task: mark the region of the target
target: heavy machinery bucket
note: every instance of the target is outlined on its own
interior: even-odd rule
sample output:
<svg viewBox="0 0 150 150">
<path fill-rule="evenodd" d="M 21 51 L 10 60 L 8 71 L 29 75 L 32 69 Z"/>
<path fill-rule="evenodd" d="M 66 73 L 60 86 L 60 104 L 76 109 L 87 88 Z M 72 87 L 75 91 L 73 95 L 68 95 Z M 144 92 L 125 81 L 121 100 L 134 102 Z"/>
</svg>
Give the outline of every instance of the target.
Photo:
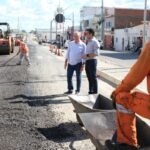
<svg viewBox="0 0 150 150">
<path fill-rule="evenodd" d="M 116 133 L 116 113 L 115 111 L 109 112 L 106 111 L 107 112 L 84 113 L 80 113 L 79 116 L 83 123 L 85 128 L 89 134 L 91 139 L 91 140 L 96 147 L 97 150 L 110 150 L 105 147 L 105 142 L 107 139 L 111 139 L 116 140 L 117 134 L 113 134 Z M 141 148 L 141 150 L 150 150 L 150 126 L 149 126 L 138 117 L 137 118 L 137 125 L 138 143 L 140 144 Z"/>
<path fill-rule="evenodd" d="M 80 116 L 79 118 L 78 113 L 82 113 L 95 112 L 101 112 L 107 110 L 107 111 L 111 111 L 113 108 L 112 101 L 105 97 L 100 94 L 96 94 L 94 95 L 80 96 L 74 95 L 70 95 L 69 97 L 74 107 L 77 118 L 78 121 L 80 125 L 83 125 L 81 119 L 80 121 Z"/>
</svg>

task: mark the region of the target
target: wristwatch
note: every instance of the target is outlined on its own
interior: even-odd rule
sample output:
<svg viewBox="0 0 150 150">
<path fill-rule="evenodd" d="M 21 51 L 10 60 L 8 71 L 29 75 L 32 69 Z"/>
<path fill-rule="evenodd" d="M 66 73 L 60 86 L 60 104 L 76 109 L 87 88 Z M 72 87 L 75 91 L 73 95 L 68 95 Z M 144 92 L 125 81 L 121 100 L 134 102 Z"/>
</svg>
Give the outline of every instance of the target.
<svg viewBox="0 0 150 150">
<path fill-rule="evenodd" d="M 89 57 L 89 54 L 85 55 L 88 57 Z"/>
</svg>

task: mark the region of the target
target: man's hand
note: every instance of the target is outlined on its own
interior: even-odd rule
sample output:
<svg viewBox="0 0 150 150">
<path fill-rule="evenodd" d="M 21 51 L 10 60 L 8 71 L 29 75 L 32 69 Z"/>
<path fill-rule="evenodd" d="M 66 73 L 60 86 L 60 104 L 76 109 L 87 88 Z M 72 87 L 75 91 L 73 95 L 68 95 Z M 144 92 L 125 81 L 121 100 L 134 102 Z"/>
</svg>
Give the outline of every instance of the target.
<svg viewBox="0 0 150 150">
<path fill-rule="evenodd" d="M 114 94 L 114 91 L 111 95 L 111 97 L 114 109 L 116 109 L 116 98 Z"/>
<path fill-rule="evenodd" d="M 64 64 L 64 68 L 66 71 L 67 65 L 67 63 Z"/>
<path fill-rule="evenodd" d="M 80 58 L 84 59 L 87 59 L 87 55 L 84 55 Z"/>
<path fill-rule="evenodd" d="M 68 63 L 67 64 L 67 60 L 66 58 L 64 65 L 64 69 L 66 70 Z"/>
<path fill-rule="evenodd" d="M 84 69 L 84 65 L 82 65 L 80 71 L 82 72 Z"/>
</svg>

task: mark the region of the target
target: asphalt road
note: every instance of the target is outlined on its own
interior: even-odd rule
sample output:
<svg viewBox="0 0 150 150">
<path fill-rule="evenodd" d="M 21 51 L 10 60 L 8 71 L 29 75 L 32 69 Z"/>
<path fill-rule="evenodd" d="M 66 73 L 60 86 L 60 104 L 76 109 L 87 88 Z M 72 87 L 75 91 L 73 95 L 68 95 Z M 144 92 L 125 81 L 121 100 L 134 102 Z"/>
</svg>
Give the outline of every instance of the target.
<svg viewBox="0 0 150 150">
<path fill-rule="evenodd" d="M 73 108 L 67 96 L 63 94 L 66 90 L 66 72 L 63 68 L 64 59 L 57 57 L 49 51 L 47 46 L 40 46 L 33 41 L 28 40 L 28 45 L 30 49 L 31 66 L 27 66 L 27 63 L 25 62 L 20 66 L 15 65 L 18 61 L 18 56 L 15 56 L 18 48 L 15 48 L 15 53 L 10 55 L 1 55 L 0 58 L 0 150 L 70 150 L 68 149 L 77 150 L 91 150 L 96 149 L 90 141 L 86 132 L 80 127 L 76 121 L 75 115 L 73 112 Z"/>
<path fill-rule="evenodd" d="M 28 44 L 30 51 L 31 66 L 27 66 L 25 60 L 21 66 L 17 66 L 16 64 L 19 58 L 16 54 L 18 47 L 15 48 L 15 53 L 10 55 L 0 55 L 0 150 L 71 150 L 95 150 L 95 148 L 90 141 L 88 136 L 84 129 L 80 127 L 76 120 L 75 114 L 73 112 L 73 108 L 71 103 L 67 96 L 63 94 L 66 90 L 67 85 L 66 82 L 66 71 L 63 69 L 64 59 L 65 58 L 56 56 L 49 51 L 48 46 L 41 46 L 29 38 L 28 40 Z M 110 62 L 117 63 L 122 62 L 118 64 L 124 64 L 123 62 L 128 58 L 123 54 L 119 54 L 114 52 L 110 52 L 102 51 L 100 57 L 102 57 Z M 113 88 L 109 86 L 104 81 L 98 80 L 99 88 L 99 92 L 105 95 L 105 96 L 109 96 L 113 89 Z M 84 71 L 82 78 L 82 89 L 81 87 L 82 94 L 87 94 L 88 90 L 88 84 Z M 133 63 L 137 59 L 132 57 L 131 60 L 129 57 L 129 62 Z"/>
<path fill-rule="evenodd" d="M 91 142 L 87 134 L 84 129 L 80 127 L 76 120 L 75 114 L 73 111 L 74 109 L 70 101 L 67 96 L 63 94 L 67 89 L 66 74 L 66 70 L 63 69 L 64 63 L 64 57 L 60 57 L 55 55 L 49 51 L 48 46 L 39 45 L 35 42 L 29 37 L 27 42 L 29 47 L 30 51 L 31 66 L 27 66 L 25 60 L 21 66 L 16 65 L 20 57 L 16 55 L 18 47 L 15 48 L 15 53 L 10 55 L 0 55 L 0 150 L 95 150 L 95 146 Z M 113 89 L 114 88 L 101 80 L 98 80 L 99 89 L 99 93 L 109 97 Z M 82 81 L 81 94 L 86 95 L 88 92 L 88 84 L 85 72 L 83 72 Z M 75 83 L 75 76 L 74 78 L 74 85 Z"/>
</svg>

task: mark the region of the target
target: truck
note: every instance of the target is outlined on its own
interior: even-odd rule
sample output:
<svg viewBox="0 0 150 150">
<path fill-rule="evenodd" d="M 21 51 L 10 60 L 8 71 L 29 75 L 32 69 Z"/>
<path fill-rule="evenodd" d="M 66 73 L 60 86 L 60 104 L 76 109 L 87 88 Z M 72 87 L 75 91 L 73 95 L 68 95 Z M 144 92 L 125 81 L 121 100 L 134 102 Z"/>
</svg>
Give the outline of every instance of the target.
<svg viewBox="0 0 150 150">
<path fill-rule="evenodd" d="M 11 35 L 10 27 L 8 23 L 6 22 L 0 22 L 0 54 L 10 54 L 14 52 L 14 40 L 12 36 Z"/>
</svg>

